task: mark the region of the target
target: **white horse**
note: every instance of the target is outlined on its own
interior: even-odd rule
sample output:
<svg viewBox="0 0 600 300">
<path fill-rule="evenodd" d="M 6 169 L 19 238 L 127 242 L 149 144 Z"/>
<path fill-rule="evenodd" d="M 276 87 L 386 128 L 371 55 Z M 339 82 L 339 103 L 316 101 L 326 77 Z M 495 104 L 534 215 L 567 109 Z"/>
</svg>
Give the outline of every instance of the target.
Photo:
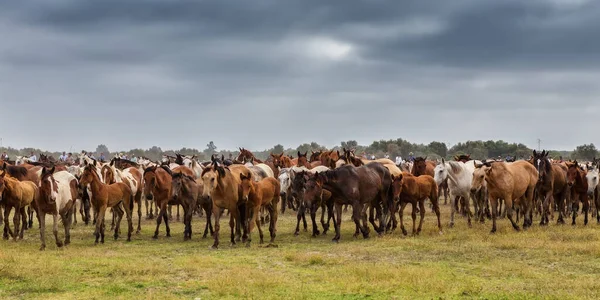
<svg viewBox="0 0 600 300">
<path fill-rule="evenodd" d="M 598 167 L 593 167 L 588 170 L 586 177 L 588 184 L 588 189 L 587 193 L 589 198 L 593 199 L 594 208 L 592 212 L 592 217 L 596 216 L 598 224 L 600 221 L 600 214 L 597 212 L 600 207 L 600 184 L 599 171 Z"/>
<path fill-rule="evenodd" d="M 40 199 L 43 203 L 54 204 L 55 208 L 51 209 L 47 206 L 43 205 L 39 205 L 38 211 L 40 224 L 41 250 L 45 249 L 46 245 L 45 240 L 45 219 L 46 213 L 52 214 L 53 218 L 53 233 L 58 247 L 63 247 L 63 242 L 58 237 L 58 215 L 61 217 L 65 232 L 65 236 L 64 245 L 70 244 L 70 230 L 72 219 L 74 206 L 78 197 L 78 181 L 73 175 L 66 171 L 61 171 L 54 173 L 54 168 L 47 170 L 44 168 L 42 174 L 40 186 Z"/>
<path fill-rule="evenodd" d="M 187 167 L 193 171 L 196 179 L 200 179 L 203 169 L 204 169 L 202 165 L 196 161 L 193 157 L 184 156 L 183 159 L 183 165 Z"/>
<path fill-rule="evenodd" d="M 20 165 L 22 164 L 31 162 L 29 158 L 24 156 L 16 156 L 15 165 Z"/>
<path fill-rule="evenodd" d="M 477 161 L 468 161 L 467 163 L 452 161 L 447 162 L 443 159 L 441 164 L 437 165 L 434 170 L 434 178 L 438 186 L 448 177 L 448 186 L 452 201 L 453 199 L 450 226 L 454 226 L 454 216 L 456 212 L 460 198 L 462 197 L 466 203 L 468 221 L 468 225 L 471 226 L 471 212 L 470 208 L 471 190 L 473 177 L 473 173 L 475 169 L 475 163 L 482 163 Z M 475 208 L 478 208 L 477 203 Z"/>
</svg>

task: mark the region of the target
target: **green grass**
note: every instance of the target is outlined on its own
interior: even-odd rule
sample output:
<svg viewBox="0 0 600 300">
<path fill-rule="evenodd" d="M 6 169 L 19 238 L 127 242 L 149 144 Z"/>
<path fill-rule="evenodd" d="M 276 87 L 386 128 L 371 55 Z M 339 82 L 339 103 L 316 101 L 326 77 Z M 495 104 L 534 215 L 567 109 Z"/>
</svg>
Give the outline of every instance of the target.
<svg viewBox="0 0 600 300">
<path fill-rule="evenodd" d="M 202 239 L 199 234 L 205 222 L 195 218 L 193 241 L 183 242 L 183 228 L 180 222 L 172 222 L 172 238 L 165 238 L 163 226 L 159 240 L 151 240 L 155 222 L 143 220 L 143 233 L 134 236 L 132 242 L 114 241 L 108 231 L 105 245 L 94 246 L 93 227 L 77 225 L 72 233 L 72 244 L 62 250 L 55 247 L 48 218 L 46 251 L 39 252 L 39 229 L 28 230 L 23 241 L 0 241 L 0 298 L 82 299 L 87 298 L 229 299 L 240 298 L 265 299 L 275 298 L 294 299 L 406 299 L 424 298 L 541 299 L 600 298 L 600 228 L 594 222 L 587 226 L 551 226 L 544 228 L 536 226 L 525 232 L 514 232 L 507 220 L 500 220 L 497 234 L 490 235 L 491 224 L 475 224 L 470 230 L 460 217 L 455 228 L 447 228 L 450 206 L 442 206 L 444 234 L 439 236 L 435 224 L 435 217 L 428 208 L 423 233 L 417 237 L 404 237 L 397 231 L 390 236 L 353 239 L 354 226 L 345 215 L 342 227 L 342 239 L 338 245 L 331 242 L 332 234 L 311 239 L 309 232 L 294 238 L 295 217 L 288 213 L 280 217 L 278 225 L 277 248 L 268 248 L 258 245 L 258 233 L 253 234 L 254 242 L 250 248 L 228 245 L 228 222 L 222 222 L 222 248 L 211 251 L 212 239 Z M 409 226 L 410 216 L 405 221 Z"/>
</svg>

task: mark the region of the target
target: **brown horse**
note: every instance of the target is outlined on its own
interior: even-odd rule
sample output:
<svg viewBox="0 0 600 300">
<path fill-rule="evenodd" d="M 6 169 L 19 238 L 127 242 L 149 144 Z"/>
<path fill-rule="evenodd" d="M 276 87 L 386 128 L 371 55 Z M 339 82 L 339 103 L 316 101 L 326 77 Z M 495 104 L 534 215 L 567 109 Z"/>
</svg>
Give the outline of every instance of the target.
<svg viewBox="0 0 600 300">
<path fill-rule="evenodd" d="M 130 187 L 126 184 L 122 182 L 118 182 L 110 185 L 102 182 L 96 171 L 94 166 L 87 164 L 80 179 L 80 186 L 85 187 L 89 186 L 91 193 L 90 197 L 91 203 L 97 213 L 96 219 L 95 240 L 96 245 L 99 241 L 104 244 L 105 228 L 105 222 L 104 218 L 107 207 L 110 207 L 117 212 L 117 220 L 115 228 L 114 239 L 118 239 L 123 212 L 120 206 L 122 204 L 127 218 L 128 226 L 128 232 L 127 241 L 131 241 L 131 235 L 133 231 L 132 217 L 132 213 L 134 201 Z"/>
<path fill-rule="evenodd" d="M 279 168 L 274 165 L 274 162 L 268 161 L 263 161 L 259 159 L 256 158 L 253 153 L 248 150 L 244 148 L 238 148 L 240 149 L 240 153 L 236 159 L 236 161 L 240 162 L 242 164 L 246 164 L 247 162 L 251 162 L 256 165 L 256 164 L 260 164 L 262 163 L 267 165 L 272 170 L 275 177 L 276 179 L 279 175 Z"/>
<path fill-rule="evenodd" d="M 240 173 L 242 199 L 247 202 L 246 209 L 247 207 L 246 220 L 243 220 L 244 223 L 248 222 L 248 233 L 247 244 L 249 247 L 251 240 L 251 234 L 254 228 L 255 223 L 258 228 L 260 237 L 260 244 L 263 244 L 263 232 L 261 228 L 260 220 L 258 219 L 259 209 L 263 207 L 266 208 L 269 213 L 270 218 L 269 230 L 271 239 L 270 243 L 274 242 L 276 235 L 277 209 L 277 205 L 280 199 L 280 184 L 277 179 L 269 177 L 263 179 L 257 182 L 253 180 L 252 175 L 246 176 Z"/>
<path fill-rule="evenodd" d="M 584 225 L 587 225 L 588 221 L 589 202 L 587 196 L 588 186 L 588 182 L 586 176 L 586 171 L 581 168 L 576 160 L 572 163 L 568 163 L 567 178 L 567 183 L 570 188 L 571 192 L 572 210 L 572 225 L 576 225 L 576 220 L 577 214 L 579 210 L 579 203 L 581 202 L 583 205 L 584 221 Z"/>
<path fill-rule="evenodd" d="M 320 163 L 320 157 L 322 153 L 322 151 L 312 151 L 311 149 L 311 155 L 309 161 L 310 163 L 319 161 Z"/>
<path fill-rule="evenodd" d="M 481 186 L 483 179 L 487 183 L 489 201 L 492 207 L 492 216 L 493 224 L 491 233 L 496 233 L 496 223 L 498 208 L 498 199 L 503 199 L 505 204 L 506 214 L 515 230 L 521 230 L 514 220 L 512 212 L 513 208 L 513 202 L 518 205 L 524 213 L 524 220 L 523 227 L 526 228 L 532 226 L 531 213 L 535 188 L 538 180 L 538 173 L 534 166 L 526 161 L 518 161 L 513 163 L 497 162 L 487 162 L 482 165 L 477 165 L 477 167 L 484 168 L 484 174 L 477 177 L 473 177 L 471 192 L 476 192 L 477 188 Z"/>
<path fill-rule="evenodd" d="M 199 187 L 194 177 L 181 172 L 177 172 L 172 174 L 171 190 L 171 194 L 173 201 L 179 203 L 183 206 L 184 214 L 184 241 L 190 240 L 192 235 L 192 220 L 193 212 L 197 205 L 197 201 L 199 197 Z"/>
<path fill-rule="evenodd" d="M 197 209 L 201 217 L 201 209 L 206 213 L 206 222 L 205 229 L 203 234 L 203 238 L 206 238 L 209 231 L 211 236 L 213 235 L 213 227 L 211 223 L 212 213 L 212 201 L 210 197 L 206 197 L 203 195 L 204 187 L 204 183 L 201 177 L 195 180 L 198 186 L 199 192 L 197 201 L 197 205 L 198 205 Z"/>
<path fill-rule="evenodd" d="M 20 181 L 10 176 L 6 176 L 6 171 L 2 171 L 0 174 L 0 199 L 5 209 L 4 214 L 4 229 L 3 238 L 8 239 L 10 234 L 16 242 L 17 236 L 22 240 L 26 223 L 25 208 L 31 205 L 35 205 L 35 201 L 39 198 L 39 189 L 35 183 L 28 181 Z M 12 208 L 15 208 L 15 213 L 13 217 L 14 227 L 14 233 L 10 230 L 9 217 Z M 23 224 L 19 230 L 19 224 L 22 220 Z"/>
<path fill-rule="evenodd" d="M 398 176 L 393 176 L 392 190 L 391 193 L 395 203 L 393 213 L 399 204 L 399 214 L 401 229 L 404 235 L 408 235 L 403 223 L 403 212 L 406 205 L 410 203 L 413 209 L 412 212 L 413 227 L 412 234 L 417 235 L 421 232 L 425 214 L 425 201 L 428 197 L 433 205 L 434 212 L 436 213 L 439 232 L 442 233 L 439 204 L 438 203 L 438 194 L 437 185 L 433 177 L 427 175 L 415 176 L 409 173 L 404 173 Z M 416 227 L 417 207 L 419 204 L 420 220 L 418 228 Z M 394 214 L 392 218 L 395 227 L 396 220 Z"/>
<path fill-rule="evenodd" d="M 157 223 L 155 232 L 152 239 L 158 239 L 159 228 L 162 221 L 164 218 L 166 230 L 166 236 L 170 237 L 170 231 L 169 222 L 167 214 L 167 206 L 171 198 L 172 171 L 166 166 L 153 166 L 145 169 L 143 174 L 144 182 L 144 194 L 147 200 L 154 201 L 157 208 L 161 208 L 157 216 Z"/>
<path fill-rule="evenodd" d="M 535 167 L 538 172 L 538 182 L 536 190 L 537 196 L 542 202 L 542 216 L 540 224 L 541 226 L 549 224 L 549 215 L 551 215 L 554 205 L 557 204 L 559 208 L 559 217 L 557 222 L 560 224 L 564 224 L 564 205 L 568 187 L 566 180 L 567 176 L 567 168 L 564 167 L 558 164 L 552 164 L 548 157 L 549 152 L 543 151 L 540 153 L 533 149 L 533 156 L 530 161 Z"/>
<path fill-rule="evenodd" d="M 426 161 L 427 157 L 416 157 L 414 160 L 414 165 L 412 169 L 412 175 L 416 176 L 427 175 L 434 177 L 434 170 L 436 165 L 435 162 L 431 161 Z"/>
<path fill-rule="evenodd" d="M 332 241 L 338 242 L 340 238 L 341 217 L 343 204 L 351 204 L 353 208 L 353 217 L 356 227 L 355 237 L 362 233 L 364 238 L 368 238 L 369 234 L 369 228 L 367 225 L 366 209 L 370 206 L 378 211 L 379 221 L 379 225 L 375 224 L 372 214 L 370 220 L 376 232 L 382 234 L 385 227 L 385 219 L 389 212 L 388 191 L 391 184 L 391 177 L 389 171 L 382 165 L 378 163 L 371 163 L 365 166 L 357 167 L 347 165 L 318 174 L 318 179 L 324 188 L 332 192 L 332 196 L 335 202 L 336 213 L 335 226 L 336 234 Z M 360 222 L 362 218 L 362 226 Z"/>
<path fill-rule="evenodd" d="M 227 209 L 230 214 L 231 242 L 235 246 L 235 233 L 240 233 L 241 224 L 241 220 L 245 220 L 246 204 L 241 198 L 241 194 L 240 187 L 242 174 L 247 177 L 251 176 L 250 170 L 246 167 L 242 165 L 232 165 L 228 167 L 223 166 L 213 159 L 212 165 L 204 169 L 201 176 L 204 183 L 203 196 L 212 198 L 213 206 L 213 214 L 215 217 L 214 243 L 212 248 L 216 249 L 219 245 L 220 219 L 221 215 L 223 209 Z M 247 232 L 244 232 L 244 238 L 247 238 Z M 240 216 L 240 212 L 244 214 L 244 216 Z"/>
<path fill-rule="evenodd" d="M 272 154 L 271 152 L 272 162 L 275 167 L 282 168 L 289 168 L 293 166 L 291 159 L 291 158 L 282 153 L 283 154 Z"/>
<path fill-rule="evenodd" d="M 325 166 L 331 169 L 335 169 L 336 167 L 336 162 L 340 159 L 340 155 L 339 151 L 336 151 L 332 150 L 330 151 L 323 151 L 320 157 L 321 165 Z"/>
</svg>

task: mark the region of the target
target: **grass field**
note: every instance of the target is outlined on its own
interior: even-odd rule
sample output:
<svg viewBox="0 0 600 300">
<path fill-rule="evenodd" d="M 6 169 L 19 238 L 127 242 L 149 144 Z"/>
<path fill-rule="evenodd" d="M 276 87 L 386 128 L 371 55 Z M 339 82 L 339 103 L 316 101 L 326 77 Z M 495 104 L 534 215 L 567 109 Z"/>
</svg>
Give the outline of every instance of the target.
<svg viewBox="0 0 600 300">
<path fill-rule="evenodd" d="M 507 220 L 499 220 L 499 231 L 494 235 L 489 234 L 491 224 L 475 224 L 471 230 L 466 227 L 466 221 L 459 218 L 455 228 L 447 228 L 450 206 L 442 206 L 444 234 L 439 235 L 434 224 L 435 216 L 428 208 L 423 233 L 417 237 L 403 237 L 399 232 L 383 237 L 373 237 L 367 240 L 351 238 L 355 227 L 346 214 L 342 227 L 342 239 L 338 245 L 331 242 L 332 235 L 311 238 L 308 232 L 294 238 L 295 217 L 289 213 L 280 217 L 278 225 L 277 248 L 264 248 L 255 243 L 249 248 L 242 246 L 231 247 L 228 243 L 228 223 L 222 223 L 222 247 L 218 250 L 209 250 L 212 239 L 201 239 L 200 230 L 204 223 L 194 218 L 194 240 L 184 243 L 182 222 L 173 222 L 171 239 L 164 237 L 164 226 L 159 240 L 151 240 L 155 222 L 144 220 L 142 233 L 133 237 L 133 241 L 107 239 L 104 245 L 94 246 L 92 226 L 77 225 L 72 234 L 72 244 L 64 249 L 56 249 L 50 225 L 47 229 L 48 247 L 43 253 L 39 251 L 39 229 L 28 230 L 23 241 L 0 241 L 0 298 L 82 299 L 87 298 L 152 298 L 215 299 L 219 298 L 286 299 L 384 299 L 447 298 L 524 299 L 581 298 L 598 299 L 600 295 L 600 227 L 592 222 L 587 227 L 553 226 L 545 228 L 535 226 L 527 232 L 514 232 Z"/>
</svg>

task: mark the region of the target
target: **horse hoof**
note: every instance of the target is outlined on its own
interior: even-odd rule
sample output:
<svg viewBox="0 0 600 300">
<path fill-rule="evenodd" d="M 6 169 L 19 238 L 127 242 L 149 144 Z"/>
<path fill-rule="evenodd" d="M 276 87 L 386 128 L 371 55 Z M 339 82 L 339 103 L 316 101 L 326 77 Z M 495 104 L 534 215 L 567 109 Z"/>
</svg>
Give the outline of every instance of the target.
<svg viewBox="0 0 600 300">
<path fill-rule="evenodd" d="M 332 242 L 337 244 L 338 242 L 339 244 L 339 240 L 335 239 L 332 239 Z"/>
<path fill-rule="evenodd" d="M 170 233 L 167 233 L 166 237 L 170 238 L 171 237 Z"/>
<path fill-rule="evenodd" d="M 58 247 L 59 248 L 63 247 L 63 243 L 59 241 L 56 243 L 57 248 Z"/>
<path fill-rule="evenodd" d="M 157 240 L 158 238 L 157 234 L 156 236 L 155 234 L 152 238 L 152 239 Z"/>
<path fill-rule="evenodd" d="M 219 248 L 218 247 L 217 245 L 213 245 L 212 244 L 211 249 L 215 250 Z"/>
<path fill-rule="evenodd" d="M 294 234 L 294 236 L 298 236 L 299 234 L 299 233 L 297 230 Z"/>
<path fill-rule="evenodd" d="M 454 227 L 454 223 L 452 222 L 450 223 L 449 224 L 449 228 L 453 228 Z"/>
</svg>

